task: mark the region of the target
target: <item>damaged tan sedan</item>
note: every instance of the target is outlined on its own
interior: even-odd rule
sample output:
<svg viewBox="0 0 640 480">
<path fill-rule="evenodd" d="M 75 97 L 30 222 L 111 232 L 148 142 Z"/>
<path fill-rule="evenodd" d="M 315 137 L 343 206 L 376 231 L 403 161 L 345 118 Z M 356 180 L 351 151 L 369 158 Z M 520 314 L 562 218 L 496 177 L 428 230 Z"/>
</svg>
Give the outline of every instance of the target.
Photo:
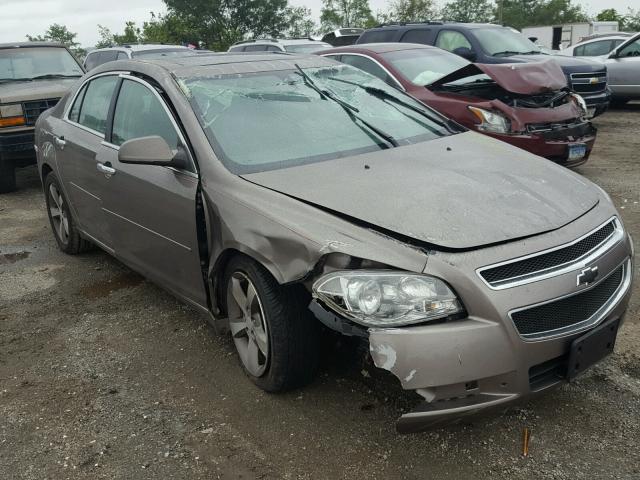
<svg viewBox="0 0 640 480">
<path fill-rule="evenodd" d="M 362 71 L 324 58 L 295 55 L 250 55 L 216 54 L 162 60 L 111 62 L 92 71 L 52 109 L 39 118 L 35 140 L 48 213 L 58 246 L 71 255 L 95 244 L 206 314 L 219 331 L 231 332 L 245 373 L 262 389 L 281 392 L 312 380 L 319 359 L 318 334 L 324 328 L 363 339 L 376 366 L 393 374 L 404 389 L 417 392 L 423 403 L 400 419 L 398 429 L 406 433 L 491 407 L 502 406 L 573 378 L 611 352 L 627 306 L 632 274 L 631 242 L 607 193 L 580 176 L 500 141 L 471 132 Z"/>
</svg>

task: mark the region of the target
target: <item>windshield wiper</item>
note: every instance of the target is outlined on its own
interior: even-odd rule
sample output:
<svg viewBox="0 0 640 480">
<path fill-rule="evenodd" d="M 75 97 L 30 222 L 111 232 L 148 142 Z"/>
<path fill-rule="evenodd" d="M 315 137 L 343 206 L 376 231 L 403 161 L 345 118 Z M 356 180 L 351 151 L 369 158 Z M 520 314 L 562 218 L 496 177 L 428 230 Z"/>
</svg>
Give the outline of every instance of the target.
<svg viewBox="0 0 640 480">
<path fill-rule="evenodd" d="M 319 94 L 322 98 L 331 100 L 340 105 L 354 122 L 357 120 L 394 147 L 398 147 L 399 145 L 396 139 L 391 135 L 368 122 L 358 115 L 359 109 L 338 97 L 335 93 L 327 89 L 320 88 L 308 74 L 297 64 L 294 64 L 305 83 Z"/>
<path fill-rule="evenodd" d="M 33 80 L 29 77 L 24 77 L 26 78 L 0 78 L 0 83 L 15 82 L 25 81 L 29 81 Z"/>
<path fill-rule="evenodd" d="M 448 121 L 436 117 L 429 114 L 427 110 L 419 107 L 403 100 L 380 88 L 366 85 L 359 84 L 359 83 L 335 77 L 328 77 L 329 79 L 353 85 L 358 87 L 379 98 L 386 99 L 403 106 L 415 112 L 441 126 L 447 128 L 450 132 L 454 131 Z M 434 129 L 420 122 L 425 128 L 432 130 Z"/>
<path fill-rule="evenodd" d="M 78 78 L 82 76 L 82 74 L 45 74 L 36 76 L 30 78 L 30 80 L 48 79 L 63 78 Z"/>
<path fill-rule="evenodd" d="M 508 56 L 515 55 L 526 54 L 529 52 L 513 51 L 506 50 L 504 51 L 497 52 L 492 54 L 492 56 Z"/>
</svg>

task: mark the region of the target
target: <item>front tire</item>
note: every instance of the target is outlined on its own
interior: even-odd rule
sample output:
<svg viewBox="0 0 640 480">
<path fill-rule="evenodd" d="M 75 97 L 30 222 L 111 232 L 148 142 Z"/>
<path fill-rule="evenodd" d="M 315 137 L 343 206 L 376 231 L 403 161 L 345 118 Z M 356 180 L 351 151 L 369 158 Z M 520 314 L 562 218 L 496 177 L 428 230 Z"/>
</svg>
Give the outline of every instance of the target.
<svg viewBox="0 0 640 480">
<path fill-rule="evenodd" d="M 6 193 L 14 191 L 16 188 L 16 180 L 15 167 L 13 161 L 8 159 L 0 157 L 0 193 Z"/>
<path fill-rule="evenodd" d="M 226 291 L 225 300 L 231 333 L 243 368 L 248 377 L 260 388 L 269 392 L 286 391 L 309 383 L 316 373 L 319 354 L 319 336 L 320 326 L 307 307 L 309 298 L 305 289 L 301 285 L 281 286 L 265 268 L 248 257 L 239 256 L 232 259 L 227 266 L 224 283 Z"/>
<path fill-rule="evenodd" d="M 49 173 L 46 177 L 44 183 L 44 189 L 47 211 L 53 233 L 59 247 L 63 252 L 73 255 L 80 253 L 86 250 L 90 247 L 90 243 L 81 237 L 77 227 L 76 222 L 71 213 L 68 202 L 60 186 L 60 183 L 54 173 Z"/>
</svg>

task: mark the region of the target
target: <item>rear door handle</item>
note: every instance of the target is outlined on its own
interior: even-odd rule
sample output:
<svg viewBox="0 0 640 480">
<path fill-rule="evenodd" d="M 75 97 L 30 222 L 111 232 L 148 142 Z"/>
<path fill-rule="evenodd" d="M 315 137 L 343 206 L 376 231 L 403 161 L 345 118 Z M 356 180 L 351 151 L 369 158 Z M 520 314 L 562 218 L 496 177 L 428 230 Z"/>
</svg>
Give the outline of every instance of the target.
<svg viewBox="0 0 640 480">
<path fill-rule="evenodd" d="M 54 139 L 56 145 L 62 150 L 66 144 L 66 140 L 65 142 L 64 136 L 55 136 Z"/>
<path fill-rule="evenodd" d="M 115 174 L 116 173 L 116 169 L 112 167 L 110 163 L 108 162 L 104 164 L 102 163 L 97 163 L 97 170 L 102 173 L 109 177 Z"/>
</svg>

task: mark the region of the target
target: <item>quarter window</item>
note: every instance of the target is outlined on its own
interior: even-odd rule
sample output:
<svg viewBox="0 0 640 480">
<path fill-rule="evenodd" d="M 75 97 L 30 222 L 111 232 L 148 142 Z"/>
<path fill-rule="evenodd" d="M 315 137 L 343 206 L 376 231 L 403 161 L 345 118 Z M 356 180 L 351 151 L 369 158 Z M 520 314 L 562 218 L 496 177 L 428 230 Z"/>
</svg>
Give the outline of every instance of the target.
<svg viewBox="0 0 640 480">
<path fill-rule="evenodd" d="M 97 132 L 104 134 L 106 130 L 108 112 L 115 87 L 118 81 L 118 77 L 114 76 L 103 76 L 91 81 L 86 88 L 86 92 L 83 99 L 78 118 L 78 123 Z"/>
<path fill-rule="evenodd" d="M 75 101 L 70 111 L 68 116 L 69 120 L 77 123 L 79 120 L 80 109 L 87 89 L 87 85 L 84 85 L 76 97 Z"/>
<path fill-rule="evenodd" d="M 463 34 L 459 32 L 450 30 L 442 30 L 438 35 L 436 42 L 436 46 L 445 50 L 452 52 L 457 48 L 464 47 L 472 49 L 472 46 Z"/>
<path fill-rule="evenodd" d="M 124 79 L 116 104 L 112 132 L 112 144 L 119 145 L 130 139 L 156 135 L 162 137 L 173 150 L 177 149 L 178 143 L 178 136 L 176 130 L 163 105 L 154 93 L 147 87 L 137 82 Z"/>
</svg>

